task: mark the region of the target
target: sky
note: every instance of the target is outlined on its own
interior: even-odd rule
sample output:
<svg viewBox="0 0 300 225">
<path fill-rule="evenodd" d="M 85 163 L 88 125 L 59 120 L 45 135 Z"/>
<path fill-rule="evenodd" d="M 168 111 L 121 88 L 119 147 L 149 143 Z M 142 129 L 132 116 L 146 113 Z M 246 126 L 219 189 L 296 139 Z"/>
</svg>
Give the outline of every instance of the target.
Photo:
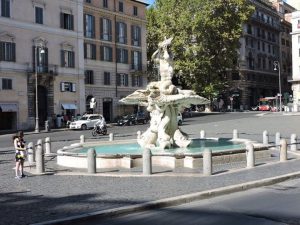
<svg viewBox="0 0 300 225">
<path fill-rule="evenodd" d="M 156 1 L 154 0 L 146 0 L 147 3 L 151 5 L 152 4 Z"/>
</svg>

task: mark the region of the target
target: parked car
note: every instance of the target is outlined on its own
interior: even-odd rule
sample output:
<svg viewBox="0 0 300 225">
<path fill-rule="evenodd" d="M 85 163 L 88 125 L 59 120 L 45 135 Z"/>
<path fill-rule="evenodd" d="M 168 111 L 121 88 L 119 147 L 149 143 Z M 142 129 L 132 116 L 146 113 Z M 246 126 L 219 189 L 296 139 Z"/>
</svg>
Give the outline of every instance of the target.
<svg viewBox="0 0 300 225">
<path fill-rule="evenodd" d="M 137 112 L 137 114 L 134 114 L 135 118 L 135 124 L 142 123 L 142 124 L 146 124 L 149 120 L 150 119 L 148 115 L 142 111 L 138 111 L 140 112 Z"/>
<path fill-rule="evenodd" d="M 100 119 L 101 119 L 104 117 L 100 114 L 84 114 L 79 120 L 75 121 L 70 124 L 70 129 L 80 129 L 84 130 L 92 128 L 94 128 L 95 123 Z"/>
<path fill-rule="evenodd" d="M 120 118 L 117 122 L 117 125 L 120 126 L 128 125 L 129 126 L 136 124 L 136 122 L 135 115 L 133 114 L 129 115 L 125 115 Z"/>
</svg>

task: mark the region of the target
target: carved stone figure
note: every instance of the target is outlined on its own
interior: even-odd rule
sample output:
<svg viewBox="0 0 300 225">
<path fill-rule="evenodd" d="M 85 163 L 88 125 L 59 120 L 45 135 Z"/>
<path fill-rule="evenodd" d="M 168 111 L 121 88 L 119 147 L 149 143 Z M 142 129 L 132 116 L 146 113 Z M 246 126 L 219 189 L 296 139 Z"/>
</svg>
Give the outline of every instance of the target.
<svg viewBox="0 0 300 225">
<path fill-rule="evenodd" d="M 170 50 L 170 46 L 173 38 L 165 39 L 163 42 L 159 43 L 158 48 L 151 57 L 157 63 L 159 63 L 159 72 L 162 80 L 148 84 L 146 90 L 138 90 L 122 99 L 120 101 L 126 104 L 138 104 L 142 106 L 146 106 L 151 115 L 150 127 L 140 137 L 137 141 L 142 147 L 149 148 L 157 146 L 162 149 L 169 148 L 174 145 L 180 147 L 186 147 L 190 144 L 191 140 L 189 140 L 188 135 L 180 130 L 177 123 L 177 118 L 178 112 L 192 104 L 208 104 L 209 102 L 206 98 L 200 97 L 190 90 L 181 90 L 171 83 L 174 71 L 173 60 L 173 56 Z"/>
</svg>

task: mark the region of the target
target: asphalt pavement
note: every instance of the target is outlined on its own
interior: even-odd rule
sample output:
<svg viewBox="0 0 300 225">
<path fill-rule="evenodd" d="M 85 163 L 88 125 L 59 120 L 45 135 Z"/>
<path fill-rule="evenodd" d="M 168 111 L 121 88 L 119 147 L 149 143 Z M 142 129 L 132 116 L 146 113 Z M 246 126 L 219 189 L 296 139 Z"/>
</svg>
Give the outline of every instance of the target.
<svg viewBox="0 0 300 225">
<path fill-rule="evenodd" d="M 88 219 L 95 219 L 124 213 L 135 212 L 149 208 L 180 204 L 198 199 L 201 199 L 271 184 L 289 179 L 300 177 L 300 161 L 297 154 L 288 153 L 289 161 L 282 163 L 278 163 L 278 158 L 257 162 L 257 166 L 253 169 L 245 169 L 245 161 L 237 165 L 228 165 L 221 169 L 216 166 L 214 175 L 206 177 L 196 170 L 187 171 L 181 170 L 171 170 L 167 168 L 155 168 L 152 176 L 143 176 L 140 167 L 132 170 L 120 169 L 100 171 L 95 175 L 90 175 L 82 171 L 59 167 L 55 164 L 55 156 L 46 158 L 46 170 L 50 173 L 40 176 L 35 174 L 35 168 L 26 167 L 27 178 L 19 180 L 14 179 L 13 163 L 14 153 L 12 146 L 0 147 L 0 169 L 1 173 L 0 184 L 0 224 L 75 224 L 88 224 Z M 228 137 L 232 135 L 232 129 L 236 128 L 241 132 L 241 136 L 261 140 L 262 131 L 267 128 L 273 136 L 277 130 L 281 132 L 283 137 L 289 137 L 291 133 L 300 133 L 299 115 L 257 114 L 243 116 L 229 117 L 222 120 L 222 115 L 211 115 L 205 119 L 204 117 L 187 119 L 182 127 L 183 131 L 187 130 L 191 137 L 198 137 L 200 129 L 205 129 L 208 136 Z M 79 139 L 74 138 L 64 142 L 60 141 L 53 142 L 52 149 L 58 149 L 66 145 L 77 142 Z M 134 136 L 137 128 L 133 128 L 130 133 Z M 64 139 L 63 130 L 59 138 Z M 120 139 L 129 137 L 120 135 Z M 31 138 L 30 133 L 24 137 Z"/>
</svg>

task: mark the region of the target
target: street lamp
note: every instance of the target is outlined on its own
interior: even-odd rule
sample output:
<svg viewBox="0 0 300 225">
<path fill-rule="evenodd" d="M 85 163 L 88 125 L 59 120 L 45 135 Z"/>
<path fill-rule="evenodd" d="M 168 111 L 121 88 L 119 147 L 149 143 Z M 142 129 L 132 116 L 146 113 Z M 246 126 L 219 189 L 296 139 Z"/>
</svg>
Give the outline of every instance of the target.
<svg viewBox="0 0 300 225">
<path fill-rule="evenodd" d="M 278 61 L 274 61 L 274 70 L 277 71 L 278 69 L 279 77 L 279 102 L 280 112 L 282 112 L 282 102 L 281 95 L 282 97 L 281 88 L 281 76 L 280 67 L 280 63 Z"/>
<path fill-rule="evenodd" d="M 36 44 L 35 49 L 35 86 L 36 92 L 35 101 L 36 109 L 35 128 L 35 133 L 39 133 L 40 132 L 39 127 L 39 121 L 38 104 L 38 68 L 37 61 L 38 63 L 37 59 L 37 53 L 38 47 L 40 47 L 39 51 L 39 55 L 38 55 L 39 57 L 40 55 L 41 54 L 45 52 L 43 48 L 41 47 L 43 46 L 37 46 Z M 38 58 L 40 59 L 40 57 Z M 40 61 L 42 60 L 38 60 Z"/>
</svg>

